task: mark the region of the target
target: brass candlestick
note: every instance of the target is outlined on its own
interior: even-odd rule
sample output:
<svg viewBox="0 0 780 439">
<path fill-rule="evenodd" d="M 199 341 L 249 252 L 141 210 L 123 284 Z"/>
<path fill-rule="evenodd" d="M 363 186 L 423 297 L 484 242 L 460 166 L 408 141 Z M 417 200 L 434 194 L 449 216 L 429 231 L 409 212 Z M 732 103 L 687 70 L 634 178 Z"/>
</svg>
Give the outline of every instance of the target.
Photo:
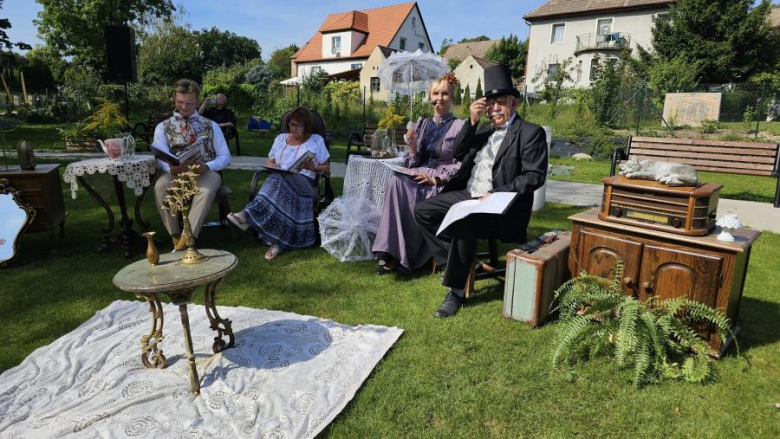
<svg viewBox="0 0 780 439">
<path fill-rule="evenodd" d="M 168 194 L 163 202 L 163 209 L 167 210 L 171 215 L 176 215 L 181 212 L 183 218 L 184 228 L 182 235 L 188 247 L 187 251 L 180 261 L 184 264 L 193 264 L 205 261 L 208 257 L 198 252 L 195 247 L 195 239 L 192 233 L 191 225 L 187 215 L 188 203 L 194 195 L 198 193 L 197 182 L 197 174 L 192 170 L 198 165 L 192 165 L 187 172 L 180 173 L 178 178 L 173 180 L 172 186 L 167 189 Z"/>
</svg>

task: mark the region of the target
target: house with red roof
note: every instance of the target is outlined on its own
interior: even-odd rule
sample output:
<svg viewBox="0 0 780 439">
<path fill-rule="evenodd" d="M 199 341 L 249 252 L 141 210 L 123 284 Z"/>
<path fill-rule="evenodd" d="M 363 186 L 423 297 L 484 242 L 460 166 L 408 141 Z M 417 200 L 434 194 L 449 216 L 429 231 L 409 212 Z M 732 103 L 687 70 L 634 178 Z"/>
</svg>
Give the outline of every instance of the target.
<svg viewBox="0 0 780 439">
<path fill-rule="evenodd" d="M 652 47 L 653 19 L 668 17 L 669 7 L 676 0 L 550 0 L 523 17 L 530 26 L 528 55 L 525 75 L 529 94 L 539 88 L 541 81 L 534 83 L 533 78 L 540 72 L 551 72 L 558 68 L 564 60 L 571 57 L 574 62 L 573 84 L 578 87 L 588 87 L 598 63 L 608 58 L 616 58 L 625 53 L 634 53 L 638 44 L 647 49 Z"/>
<path fill-rule="evenodd" d="M 356 79 L 366 77 L 366 88 L 379 83 L 375 70 L 372 75 L 363 75 L 362 69 L 376 49 L 379 54 L 395 51 L 414 51 L 418 49 L 427 52 L 432 51 L 432 45 L 417 3 L 413 2 L 364 10 L 354 10 L 329 15 L 310 39 L 291 57 L 293 77 L 299 81 L 315 72 L 323 71 L 335 79 Z"/>
</svg>

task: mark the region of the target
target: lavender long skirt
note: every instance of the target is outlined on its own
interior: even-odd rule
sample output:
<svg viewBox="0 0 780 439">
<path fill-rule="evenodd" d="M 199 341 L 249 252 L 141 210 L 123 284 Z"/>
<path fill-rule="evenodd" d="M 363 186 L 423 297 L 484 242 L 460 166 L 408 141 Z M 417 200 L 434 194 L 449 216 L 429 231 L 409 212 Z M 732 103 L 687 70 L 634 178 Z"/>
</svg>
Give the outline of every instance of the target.
<svg viewBox="0 0 780 439">
<path fill-rule="evenodd" d="M 272 244 L 278 245 L 283 249 L 296 249 L 310 247 L 314 245 L 316 237 L 316 231 L 313 212 L 314 194 L 313 180 L 299 174 L 271 173 L 266 179 L 259 192 L 251 202 L 245 207 L 244 212 L 249 224 L 259 233 L 264 240 Z"/>
<path fill-rule="evenodd" d="M 420 185 L 411 178 L 395 174 L 389 181 L 386 189 L 382 214 L 380 224 L 372 250 L 374 253 L 385 252 L 399 260 L 401 266 L 409 270 L 419 268 L 432 257 L 414 219 L 414 209 L 418 201 L 422 201 L 439 194 L 441 188 L 433 185 Z M 428 168 L 417 168 L 424 173 Z"/>
</svg>

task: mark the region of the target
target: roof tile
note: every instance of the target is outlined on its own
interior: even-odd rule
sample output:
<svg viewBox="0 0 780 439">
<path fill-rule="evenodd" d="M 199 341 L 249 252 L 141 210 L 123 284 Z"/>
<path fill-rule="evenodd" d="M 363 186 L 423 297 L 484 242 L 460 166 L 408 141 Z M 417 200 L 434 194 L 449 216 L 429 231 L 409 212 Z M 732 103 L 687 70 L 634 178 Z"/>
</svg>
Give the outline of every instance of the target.
<svg viewBox="0 0 780 439">
<path fill-rule="evenodd" d="M 499 42 L 501 40 L 491 40 L 487 41 L 473 42 L 463 43 L 459 43 L 448 46 L 443 56 L 446 60 L 453 59 L 459 61 L 463 60 L 470 55 L 481 58 L 483 58 L 491 47 Z"/>
<path fill-rule="evenodd" d="M 666 5 L 677 2 L 675 0 L 550 0 L 524 16 L 523 18 L 527 20 L 544 18 L 562 15 L 577 14 L 609 10 L 629 8 L 635 8 Z"/>
</svg>

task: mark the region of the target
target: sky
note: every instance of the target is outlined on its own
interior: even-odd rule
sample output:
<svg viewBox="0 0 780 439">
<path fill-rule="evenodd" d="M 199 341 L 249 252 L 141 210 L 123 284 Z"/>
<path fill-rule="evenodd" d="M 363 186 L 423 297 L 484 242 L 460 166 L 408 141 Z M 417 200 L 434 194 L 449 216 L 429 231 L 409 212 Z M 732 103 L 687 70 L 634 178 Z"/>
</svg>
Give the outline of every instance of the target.
<svg viewBox="0 0 780 439">
<path fill-rule="evenodd" d="M 403 0 L 342 0 L 334 1 L 312 0 L 228 0 L 187 0 L 184 4 L 184 21 L 190 24 L 193 30 L 214 27 L 256 40 L 260 45 L 263 59 L 267 59 L 274 50 L 285 47 L 292 43 L 301 46 L 307 42 L 329 14 L 366 9 L 403 3 Z M 508 0 L 497 2 L 479 2 L 460 0 L 419 0 L 418 4 L 433 47 L 438 50 L 444 38 L 451 38 L 456 42 L 463 38 L 485 35 L 494 40 L 513 33 L 522 40 L 528 37 L 528 27 L 522 17 L 547 0 Z M 0 16 L 9 18 L 12 28 L 7 31 L 12 42 L 22 41 L 34 46 L 43 42 L 37 37 L 37 28 L 33 22 L 42 6 L 33 0 L 4 0 Z M 180 4 L 181 0 L 174 0 L 174 4 Z"/>
</svg>

